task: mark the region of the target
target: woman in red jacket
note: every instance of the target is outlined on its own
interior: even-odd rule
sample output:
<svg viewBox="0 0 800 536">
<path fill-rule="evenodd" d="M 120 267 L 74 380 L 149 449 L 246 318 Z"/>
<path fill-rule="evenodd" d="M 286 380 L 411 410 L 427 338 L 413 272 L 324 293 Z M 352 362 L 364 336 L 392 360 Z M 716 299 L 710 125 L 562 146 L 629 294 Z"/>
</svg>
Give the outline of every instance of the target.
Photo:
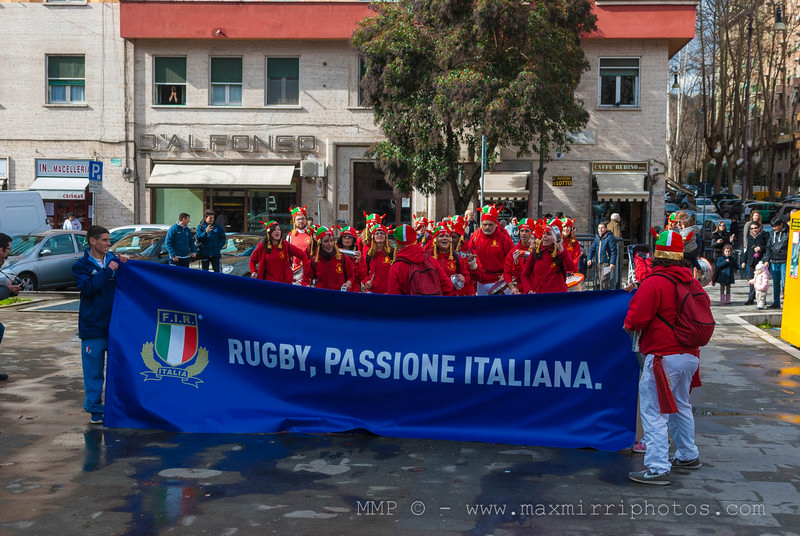
<svg viewBox="0 0 800 536">
<path fill-rule="evenodd" d="M 364 287 L 367 293 L 386 294 L 388 290 L 388 274 L 394 258 L 394 249 L 389 245 L 388 238 L 389 231 L 387 227 L 377 224 L 372 227 L 371 238 L 365 257 L 365 263 L 368 273 L 364 281 Z"/>
<path fill-rule="evenodd" d="M 304 264 L 302 285 L 332 290 L 357 291 L 354 287 L 355 273 L 353 264 L 348 257 L 342 254 L 336 247 L 333 231 L 325 226 L 316 229 L 315 238 L 317 245 L 316 254 Z"/>
<path fill-rule="evenodd" d="M 349 226 L 342 229 L 339 237 L 336 243 L 339 250 L 350 258 L 354 266 L 355 272 L 355 278 L 354 285 L 355 291 L 359 291 L 362 282 L 367 275 L 367 268 L 362 251 L 357 247 L 358 232 L 352 227 Z"/>
<path fill-rule="evenodd" d="M 266 280 L 289 284 L 293 283 L 292 257 L 301 263 L 305 263 L 308 259 L 306 252 L 284 240 L 282 228 L 275 220 L 265 223 L 266 233 L 264 239 L 257 244 L 250 257 L 250 267 L 251 277 Z"/>
<path fill-rule="evenodd" d="M 522 275 L 529 293 L 567 292 L 566 278 L 567 274 L 575 271 L 572 259 L 561 241 L 556 242 L 553 226 L 547 226 L 542 222 L 538 222 L 537 228 L 533 231 L 536 238 L 533 250 L 526 262 Z M 554 226 L 560 225 L 560 220 L 556 220 Z"/>
<path fill-rule="evenodd" d="M 562 238 L 565 248 L 569 253 L 576 271 L 579 269 L 580 259 L 582 255 L 582 251 L 581 246 L 574 233 L 574 228 L 575 220 L 565 218 L 561 220 L 563 228 Z"/>
<path fill-rule="evenodd" d="M 452 247 L 455 254 L 468 263 L 470 278 L 465 282 L 465 286 L 457 292 L 457 295 L 464 296 L 474 296 L 476 293 L 476 282 L 482 278 L 483 272 L 480 261 L 471 248 L 467 247 L 466 243 L 463 239 L 466 223 L 464 217 L 459 215 L 452 218 L 449 225 L 451 232 Z M 475 269 L 472 268 L 474 260 Z"/>
<path fill-rule="evenodd" d="M 528 218 L 523 218 L 518 225 L 518 230 L 520 239 L 515 247 L 506 257 L 503 278 L 508 286 L 511 294 L 523 294 L 527 293 L 527 283 L 522 276 L 523 269 L 525 262 L 530 255 L 530 250 L 532 245 L 533 229 L 533 221 Z"/>
<path fill-rule="evenodd" d="M 432 233 L 431 248 L 432 258 L 436 260 L 443 269 L 445 273 L 451 280 L 455 289 L 455 295 L 474 295 L 474 286 L 468 286 L 467 283 L 472 281 L 470 273 L 470 268 L 477 270 L 478 266 L 474 256 L 470 259 L 466 256 L 457 254 L 453 250 L 452 234 L 449 228 L 444 226 L 439 226 L 434 229 Z"/>
</svg>

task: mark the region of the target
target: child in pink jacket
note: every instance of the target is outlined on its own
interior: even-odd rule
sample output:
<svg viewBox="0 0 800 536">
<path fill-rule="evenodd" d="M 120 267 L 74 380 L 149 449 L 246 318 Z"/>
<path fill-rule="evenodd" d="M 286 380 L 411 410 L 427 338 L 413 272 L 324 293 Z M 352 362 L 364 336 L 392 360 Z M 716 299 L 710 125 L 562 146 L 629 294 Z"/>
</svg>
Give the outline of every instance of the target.
<svg viewBox="0 0 800 536">
<path fill-rule="evenodd" d="M 757 306 L 757 309 L 762 310 L 766 308 L 766 297 L 770 282 L 770 274 L 763 262 L 759 262 L 755 267 L 754 278 L 747 283 L 754 286 Z"/>
</svg>

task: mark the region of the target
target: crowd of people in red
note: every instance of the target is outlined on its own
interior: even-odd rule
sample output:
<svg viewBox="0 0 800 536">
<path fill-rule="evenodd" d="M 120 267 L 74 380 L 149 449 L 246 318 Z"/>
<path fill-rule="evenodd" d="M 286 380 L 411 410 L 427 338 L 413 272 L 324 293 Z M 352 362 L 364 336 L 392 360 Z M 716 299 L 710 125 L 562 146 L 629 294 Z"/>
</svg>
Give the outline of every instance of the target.
<svg viewBox="0 0 800 536">
<path fill-rule="evenodd" d="M 251 278 L 342 291 L 387 294 L 475 295 L 567 292 L 567 278 L 576 271 L 582 248 L 574 235 L 574 219 L 556 219 L 551 221 L 524 219 L 519 222 L 520 241 L 515 245 L 510 235 L 498 222 L 498 211 L 493 205 L 481 208 L 480 228 L 468 235 L 465 218 L 459 215 L 433 223 L 424 218 L 414 219 L 414 225 L 401 225 L 392 229 L 383 224 L 383 216 L 366 214 L 366 227 L 360 232 L 352 228 L 310 227 L 304 207 L 292 208 L 293 228 L 286 236 L 277 221 L 265 221 L 266 235 L 250 256 Z"/>
</svg>

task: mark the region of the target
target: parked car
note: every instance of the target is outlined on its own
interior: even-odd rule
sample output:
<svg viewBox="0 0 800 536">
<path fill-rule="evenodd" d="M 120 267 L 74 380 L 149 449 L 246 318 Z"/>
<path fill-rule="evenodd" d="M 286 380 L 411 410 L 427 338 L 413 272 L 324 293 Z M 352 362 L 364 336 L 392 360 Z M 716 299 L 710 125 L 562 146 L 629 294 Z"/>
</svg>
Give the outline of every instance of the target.
<svg viewBox="0 0 800 536">
<path fill-rule="evenodd" d="M 123 237 L 133 232 L 139 231 L 158 230 L 168 230 L 171 225 L 161 224 L 135 224 L 129 225 L 121 226 L 110 229 L 110 240 L 112 245 L 114 244 Z"/>
<path fill-rule="evenodd" d="M 226 243 L 221 250 L 221 269 L 222 273 L 249 277 L 250 273 L 249 264 L 250 256 L 258 243 L 264 238 L 265 233 L 228 233 L 226 236 Z M 189 267 L 199 269 L 203 268 L 199 259 L 192 262 Z"/>
<path fill-rule="evenodd" d="M 707 197 L 699 197 L 695 199 L 695 209 L 697 213 L 717 213 L 717 208 L 712 199 Z"/>
<path fill-rule="evenodd" d="M 740 199 L 722 199 L 717 202 L 717 210 L 723 218 L 729 218 L 736 214 L 738 219 L 742 217 L 744 202 Z"/>
<path fill-rule="evenodd" d="M 50 230 L 12 238 L 11 251 L 3 270 L 15 276 L 21 281 L 22 289 L 28 291 L 74 287 L 75 283 L 72 273 L 72 266 L 82 256 L 87 245 L 86 233 L 82 231 L 60 230 Z"/>
<path fill-rule="evenodd" d="M 130 233 L 119 240 L 109 250 L 118 255 L 123 254 L 128 255 L 132 259 L 166 264 L 169 260 L 165 241 L 167 230 L 154 230 L 152 231 L 138 231 Z"/>
<path fill-rule="evenodd" d="M 709 196 L 714 203 L 718 205 L 720 201 L 725 200 L 735 200 L 740 198 L 736 194 L 730 193 L 716 193 Z"/>
<path fill-rule="evenodd" d="M 780 217 L 787 223 L 793 210 L 800 210 L 800 201 L 796 203 L 784 203 L 778 210 L 775 215 Z"/>
<path fill-rule="evenodd" d="M 665 215 L 668 216 L 672 213 L 680 210 L 679 206 L 675 203 L 667 202 L 665 204 Z"/>
<path fill-rule="evenodd" d="M 752 201 L 744 203 L 742 217 L 745 219 L 749 219 L 753 210 L 757 210 L 761 213 L 763 222 L 769 222 L 771 218 L 780 208 L 780 203 L 757 201 Z"/>
</svg>

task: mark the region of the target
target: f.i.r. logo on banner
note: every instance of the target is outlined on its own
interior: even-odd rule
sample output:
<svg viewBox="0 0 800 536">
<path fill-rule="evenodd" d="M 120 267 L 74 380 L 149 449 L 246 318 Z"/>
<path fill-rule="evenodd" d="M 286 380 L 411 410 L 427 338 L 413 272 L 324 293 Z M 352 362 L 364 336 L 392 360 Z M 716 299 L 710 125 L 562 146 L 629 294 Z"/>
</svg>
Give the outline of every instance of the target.
<svg viewBox="0 0 800 536">
<path fill-rule="evenodd" d="M 204 348 L 198 346 L 199 340 L 198 318 L 196 314 L 183 312 L 159 309 L 157 315 L 157 324 L 155 342 L 147 342 L 142 346 L 141 356 L 149 371 L 140 373 L 145 377 L 145 381 L 152 380 L 160 380 L 164 377 L 171 377 L 180 378 L 182 382 L 197 387 L 203 380 L 195 377 L 203 371 L 208 363 L 208 351 Z"/>
</svg>

